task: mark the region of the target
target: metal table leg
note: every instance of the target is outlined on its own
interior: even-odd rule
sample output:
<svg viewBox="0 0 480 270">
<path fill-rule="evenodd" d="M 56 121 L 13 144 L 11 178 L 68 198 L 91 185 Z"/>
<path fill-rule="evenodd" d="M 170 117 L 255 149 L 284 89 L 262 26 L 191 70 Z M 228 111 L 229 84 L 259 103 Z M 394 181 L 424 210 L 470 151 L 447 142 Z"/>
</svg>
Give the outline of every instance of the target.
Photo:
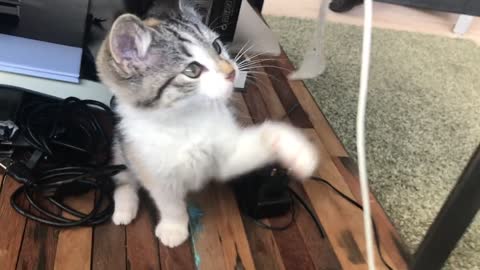
<svg viewBox="0 0 480 270">
<path fill-rule="evenodd" d="M 425 237 L 414 255 L 413 265 L 412 270 L 420 270 L 439 269 L 442 267 L 452 251 L 474 218 L 480 207 L 480 146 L 479 146 L 463 172 L 460 178 L 448 197 L 442 208 L 427 232 Z"/>
</svg>

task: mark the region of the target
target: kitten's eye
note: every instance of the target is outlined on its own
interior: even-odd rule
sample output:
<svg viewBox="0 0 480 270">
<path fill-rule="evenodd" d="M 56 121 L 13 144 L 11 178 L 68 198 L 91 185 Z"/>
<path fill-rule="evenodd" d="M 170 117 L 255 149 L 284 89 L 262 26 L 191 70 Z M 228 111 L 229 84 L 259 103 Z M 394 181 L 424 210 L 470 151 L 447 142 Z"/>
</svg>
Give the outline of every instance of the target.
<svg viewBox="0 0 480 270">
<path fill-rule="evenodd" d="M 189 64 L 182 73 L 187 76 L 191 78 L 198 78 L 204 70 L 204 67 L 200 64 L 197 62 L 193 62 Z"/>
<path fill-rule="evenodd" d="M 213 47 L 218 54 L 221 54 L 222 50 L 221 44 L 219 38 L 218 38 L 214 40 L 212 44 Z"/>
</svg>

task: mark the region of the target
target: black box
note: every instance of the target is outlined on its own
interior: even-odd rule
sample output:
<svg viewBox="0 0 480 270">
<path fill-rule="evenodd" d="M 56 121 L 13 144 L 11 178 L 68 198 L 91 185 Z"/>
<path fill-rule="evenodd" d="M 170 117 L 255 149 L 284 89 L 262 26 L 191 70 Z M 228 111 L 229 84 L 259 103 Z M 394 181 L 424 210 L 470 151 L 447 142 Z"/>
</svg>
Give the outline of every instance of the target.
<svg viewBox="0 0 480 270">
<path fill-rule="evenodd" d="M 254 171 L 248 174 L 244 175 L 233 181 L 233 187 L 237 200 L 240 209 L 243 214 L 256 219 L 269 218 L 284 215 L 290 211 L 293 202 L 288 189 L 289 177 L 287 171 L 277 164 L 274 164 Z"/>
<path fill-rule="evenodd" d="M 222 41 L 226 42 L 230 42 L 233 40 L 237 24 L 241 6 L 243 0 L 196 0 L 196 6 L 204 18 L 204 22 L 218 33 L 220 34 Z"/>
</svg>

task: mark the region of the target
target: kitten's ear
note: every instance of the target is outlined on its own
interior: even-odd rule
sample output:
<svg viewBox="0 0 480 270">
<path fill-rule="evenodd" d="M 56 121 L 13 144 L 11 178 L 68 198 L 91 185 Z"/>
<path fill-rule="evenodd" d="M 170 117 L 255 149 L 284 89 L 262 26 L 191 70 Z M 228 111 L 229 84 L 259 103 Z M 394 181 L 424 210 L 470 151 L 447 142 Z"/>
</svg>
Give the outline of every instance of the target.
<svg viewBox="0 0 480 270">
<path fill-rule="evenodd" d="M 130 14 L 124 14 L 116 19 L 112 27 L 109 38 L 110 51 L 114 60 L 125 73 L 130 74 L 136 69 L 140 68 L 145 65 L 148 50 L 152 39 L 150 31 L 148 29 L 140 19 L 134 15 Z"/>
</svg>

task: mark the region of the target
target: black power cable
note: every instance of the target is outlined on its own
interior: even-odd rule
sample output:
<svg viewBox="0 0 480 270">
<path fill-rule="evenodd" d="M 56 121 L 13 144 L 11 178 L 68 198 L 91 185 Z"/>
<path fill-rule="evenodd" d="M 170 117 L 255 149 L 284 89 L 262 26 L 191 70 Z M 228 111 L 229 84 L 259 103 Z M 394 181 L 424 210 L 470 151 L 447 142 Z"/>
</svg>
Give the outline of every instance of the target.
<svg viewBox="0 0 480 270">
<path fill-rule="evenodd" d="M 120 171 L 126 168 L 124 165 L 112 165 L 99 168 L 75 167 L 68 167 L 53 169 L 43 172 L 41 177 L 37 179 L 31 179 L 19 188 L 12 194 L 10 202 L 13 208 L 22 215 L 28 218 L 44 224 L 60 227 L 91 226 L 102 223 L 108 220 L 113 212 L 113 202 L 111 194 L 112 187 L 109 178 Z M 94 189 L 96 195 L 92 209 L 89 213 L 83 213 L 72 208 L 62 202 L 65 197 L 69 196 L 82 194 Z M 45 202 L 53 206 L 76 217 L 75 219 L 67 218 L 51 211 L 45 207 Z M 40 214 L 36 214 L 29 210 L 29 207 L 23 207 L 18 203 L 20 195 L 24 195 L 29 205 Z M 18 172 L 18 168 L 14 166 L 14 171 Z"/>
<path fill-rule="evenodd" d="M 336 192 L 336 194 L 337 194 L 350 203 L 355 206 L 359 209 L 363 211 L 363 206 L 348 196 L 343 193 L 335 187 L 329 182 L 322 178 L 316 176 L 312 176 L 311 179 L 324 184 L 326 185 Z M 372 225 L 374 234 L 374 238 L 377 249 L 377 251 L 382 262 L 387 268 L 387 269 L 392 270 L 391 266 L 387 263 L 381 251 L 380 243 L 379 239 L 378 230 L 374 221 L 372 217 Z"/>
<path fill-rule="evenodd" d="M 105 130 L 99 122 L 99 111 L 103 111 L 103 114 L 107 116 L 109 121 L 113 123 L 113 114 L 109 107 L 100 102 L 92 100 L 83 100 L 73 97 L 69 97 L 64 100 L 58 101 L 33 101 L 22 107 L 19 113 L 19 125 L 24 134 L 25 140 L 34 148 L 46 155 L 50 158 L 54 158 L 57 163 L 64 159 L 68 162 L 79 163 L 88 163 L 92 165 L 105 165 L 108 161 L 108 155 L 104 154 L 110 152 L 110 141 Z"/>
<path fill-rule="evenodd" d="M 308 213 L 313 220 L 322 238 L 326 238 L 326 232 L 317 216 L 314 211 L 298 193 L 294 191 L 291 187 L 287 187 L 291 195 L 297 200 L 298 200 L 303 207 Z M 330 188 L 335 191 L 335 193 L 359 209 L 363 211 L 363 207 L 357 202 L 339 190 L 329 182 L 322 178 L 316 176 L 312 176 L 311 179 L 324 184 Z M 255 223 L 263 228 L 273 230 L 285 230 L 289 228 L 295 221 L 295 207 L 292 199 L 291 212 L 291 218 L 287 224 L 279 226 L 272 226 L 264 223 L 256 219 L 252 219 Z M 373 219 L 372 220 L 373 230 L 374 234 L 374 238 L 377 249 L 377 251 L 382 262 L 386 267 L 387 269 L 392 270 L 391 266 L 387 263 L 381 251 L 378 230 L 375 223 Z"/>
<path fill-rule="evenodd" d="M 322 238 L 325 238 L 326 234 L 324 229 L 320 221 L 311 207 L 307 204 L 303 198 L 290 187 L 288 187 L 290 193 L 298 200 L 305 210 L 306 210 L 313 220 Z"/>
<path fill-rule="evenodd" d="M 291 188 L 287 187 L 290 194 L 294 196 L 296 200 L 298 200 L 303 207 L 310 215 L 319 231 L 322 238 L 325 238 L 326 233 L 318 218 L 313 210 L 309 206 L 302 197 Z M 330 183 L 322 178 L 315 176 L 313 176 L 310 178 L 326 185 L 333 190 L 340 196 L 347 201 L 359 209 L 363 211 L 363 207 L 357 202 L 353 199 L 343 193 Z M 377 228 L 375 223 L 373 219 L 372 220 L 373 230 L 374 234 L 374 238 L 379 256 L 384 265 L 390 270 L 392 270 L 391 266 L 387 263 L 381 251 L 379 237 Z M 284 230 L 293 224 L 295 220 L 295 215 L 293 211 L 291 220 L 283 226 L 277 227 L 273 227 L 259 221 L 260 220 L 253 219 L 256 224 L 264 228 L 274 230 Z M 281 121 L 287 119 L 294 111 L 301 107 L 299 103 L 295 103 L 286 111 L 285 115 L 278 119 Z M 292 201 L 291 209 L 295 209 Z"/>
<path fill-rule="evenodd" d="M 108 165 L 111 141 L 104 126 L 113 125 L 114 118 L 110 108 L 99 102 L 91 100 L 82 100 L 71 97 L 64 100 L 35 100 L 23 106 L 19 114 L 19 125 L 25 139 L 34 150 L 29 161 L 12 160 L 8 159 L 0 161 L 0 165 L 8 175 L 22 184 L 12 195 L 10 202 L 13 208 L 20 214 L 28 218 L 44 224 L 60 227 L 91 226 L 107 221 L 113 213 L 113 200 L 112 196 L 113 184 L 111 177 L 127 167 L 123 165 Z M 90 191 L 95 191 L 95 197 L 91 211 L 87 213 L 76 210 L 64 203 L 65 198 L 84 194 Z M 67 218 L 58 213 L 62 211 L 71 214 L 74 218 Z M 20 202 L 21 198 L 25 198 L 26 205 Z M 51 211 L 55 209 L 60 211 Z"/>
<path fill-rule="evenodd" d="M 311 179 L 322 183 L 326 185 L 336 192 L 340 196 L 347 201 L 359 209 L 363 211 L 363 207 L 357 202 L 348 196 L 343 193 L 335 187 L 329 182 L 322 178 L 316 176 L 312 176 Z M 312 210 L 308 206 L 304 200 L 297 193 L 293 193 L 297 199 L 304 207 L 310 215 L 316 224 L 323 238 L 325 234 L 324 230 L 320 222 Z M 372 218 L 372 225 L 374 234 L 374 238 L 379 256 L 383 263 L 387 268 L 387 269 L 392 270 L 391 266 L 387 263 L 381 251 L 379 237 L 377 228 L 375 223 Z M 280 120 L 283 120 L 290 116 L 296 109 L 300 107 L 300 103 L 296 103 L 290 107 L 286 113 Z M 290 192 L 294 192 L 290 187 Z"/>
</svg>

